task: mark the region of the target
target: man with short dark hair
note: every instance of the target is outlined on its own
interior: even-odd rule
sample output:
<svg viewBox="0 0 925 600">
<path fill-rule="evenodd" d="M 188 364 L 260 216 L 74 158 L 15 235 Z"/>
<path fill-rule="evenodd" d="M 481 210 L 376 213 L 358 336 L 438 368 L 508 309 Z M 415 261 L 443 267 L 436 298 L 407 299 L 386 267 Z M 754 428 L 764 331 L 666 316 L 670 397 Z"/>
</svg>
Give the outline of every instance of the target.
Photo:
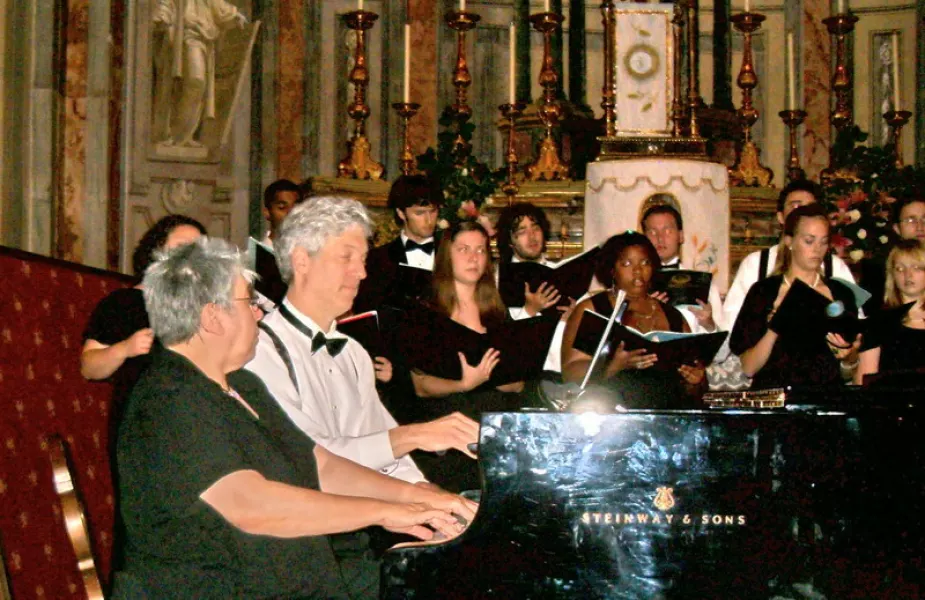
<svg viewBox="0 0 925 600">
<path fill-rule="evenodd" d="M 283 220 L 296 205 L 304 201 L 304 196 L 299 186 L 290 180 L 286 179 L 280 179 L 270 184 L 264 191 L 262 213 L 268 224 L 268 230 L 263 243 L 272 248 Z"/>
<path fill-rule="evenodd" d="M 898 199 L 893 205 L 891 214 L 893 230 L 901 239 L 916 239 L 925 244 L 925 198 L 918 196 L 909 196 Z M 864 289 L 871 293 L 872 297 L 864 306 L 865 312 L 869 315 L 880 309 L 884 301 L 886 273 L 886 256 L 888 252 L 883 253 L 861 260 L 861 283 Z"/>
<path fill-rule="evenodd" d="M 661 261 L 661 269 L 679 269 L 681 248 L 684 242 L 683 219 L 679 211 L 669 204 L 659 204 L 650 207 L 644 213 L 640 224 L 643 232 L 655 247 Z M 712 332 L 723 329 L 721 296 L 715 283 L 711 282 L 708 303 L 698 302 L 700 307 L 677 307 L 688 322 L 693 332 Z"/>
<path fill-rule="evenodd" d="M 731 328 L 734 324 L 749 289 L 755 282 L 768 276 L 774 271 L 777 260 L 779 246 L 775 245 L 760 251 L 753 252 L 742 260 L 724 303 L 725 322 Z M 777 202 L 777 220 L 782 227 L 787 216 L 798 207 L 816 202 L 823 196 L 823 191 L 819 185 L 807 180 L 794 180 L 782 189 Z M 854 278 L 849 268 L 839 257 L 828 254 L 825 263 L 826 275 L 853 282 Z"/>
<path fill-rule="evenodd" d="M 401 228 L 400 234 L 391 242 L 371 250 L 367 259 L 367 278 L 362 282 L 354 304 L 354 312 L 362 312 L 375 309 L 392 296 L 403 292 L 396 289 L 399 265 L 403 264 L 432 271 L 436 240 L 434 235 L 437 223 L 437 215 L 443 199 L 441 190 L 432 179 L 422 175 L 401 175 L 391 186 L 388 199 L 388 207 L 393 210 L 396 222 Z"/>
</svg>

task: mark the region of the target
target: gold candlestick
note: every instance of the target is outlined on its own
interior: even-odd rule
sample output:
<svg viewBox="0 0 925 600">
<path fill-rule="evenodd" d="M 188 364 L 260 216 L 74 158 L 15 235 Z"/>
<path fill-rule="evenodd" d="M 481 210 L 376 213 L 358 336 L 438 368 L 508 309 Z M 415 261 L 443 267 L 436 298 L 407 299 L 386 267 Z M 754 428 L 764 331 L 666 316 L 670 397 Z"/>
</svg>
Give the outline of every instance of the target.
<svg viewBox="0 0 925 600">
<path fill-rule="evenodd" d="M 602 89 L 602 99 L 601 106 L 604 110 L 605 136 L 612 139 L 616 134 L 616 95 L 615 74 L 613 69 L 615 49 L 616 10 L 613 0 L 606 0 L 601 4 L 602 20 L 604 31 L 604 75 Z"/>
<path fill-rule="evenodd" d="M 801 110 L 785 110 L 778 113 L 789 129 L 789 147 L 790 151 L 789 156 L 787 176 L 789 181 L 805 179 L 805 172 L 801 167 L 800 157 L 798 152 L 797 135 L 797 128 L 805 120 L 807 113 Z"/>
<path fill-rule="evenodd" d="M 688 74 L 688 93 L 689 129 L 691 138 L 699 138 L 700 136 L 697 112 L 703 104 L 699 91 L 699 8 L 696 0 L 686 0 L 687 18 L 688 64 L 690 68 Z M 765 19 L 761 15 L 761 20 Z M 758 23 L 760 27 L 760 19 Z"/>
<path fill-rule="evenodd" d="M 411 175 L 415 173 L 415 158 L 411 150 L 409 138 L 409 122 L 417 113 L 421 106 L 419 103 L 393 103 L 392 106 L 395 109 L 402 120 L 402 132 L 403 147 L 400 159 L 400 169 L 403 175 Z"/>
<path fill-rule="evenodd" d="M 507 195 L 509 205 L 513 203 L 513 198 L 519 191 L 519 186 L 516 180 L 516 175 L 518 160 L 515 147 L 515 128 L 516 120 L 522 113 L 526 104 L 519 102 L 515 102 L 514 104 L 506 103 L 499 106 L 499 109 L 504 119 L 506 119 L 508 124 L 507 141 L 507 150 L 505 159 L 507 174 L 507 178 L 501 186 L 502 191 Z"/>
<path fill-rule="evenodd" d="M 547 180 L 551 181 L 569 179 L 570 169 L 560 159 L 558 148 L 554 138 L 553 131 L 558 124 L 563 111 L 556 97 L 558 77 L 551 53 L 551 37 L 553 32 L 561 28 L 564 17 L 557 13 L 548 12 L 531 15 L 530 20 L 536 30 L 542 32 L 544 37 L 544 53 L 542 66 L 538 80 L 543 89 L 543 102 L 539 109 L 539 113 L 546 129 L 544 137 L 540 144 L 537 160 L 525 169 L 526 175 L 531 181 Z"/>
<path fill-rule="evenodd" d="M 444 16 L 449 27 L 457 32 L 457 58 L 453 76 L 453 84 L 456 89 L 456 98 L 452 108 L 461 127 L 471 116 L 472 112 L 471 108 L 467 103 L 467 88 L 473 83 L 468 67 L 466 55 L 466 32 L 474 28 L 480 19 L 479 15 L 470 12 L 450 11 Z M 472 148 L 459 133 L 455 142 L 457 164 L 462 164 Z"/>
<path fill-rule="evenodd" d="M 752 34 L 759 29 L 766 16 L 757 13 L 745 12 L 731 16 L 734 27 L 743 34 L 744 42 L 742 63 L 736 84 L 742 89 L 742 104 L 737 113 L 743 127 L 744 142 L 737 165 L 729 175 L 742 185 L 755 185 L 766 188 L 773 177 L 773 172 L 760 163 L 758 147 L 751 139 L 751 128 L 759 117 L 759 112 L 754 106 L 752 100 L 753 89 L 758 86 L 758 78 L 754 68 L 752 56 Z"/>
<path fill-rule="evenodd" d="M 684 108 L 681 96 L 681 83 L 682 53 L 678 51 L 681 47 L 682 31 L 685 21 L 685 12 L 681 2 L 676 2 L 673 9 L 672 28 L 672 33 L 675 51 L 674 53 L 672 87 L 673 91 L 672 112 L 672 133 L 674 137 L 681 137 L 683 128 Z"/>
<path fill-rule="evenodd" d="M 854 28 L 859 17 L 848 14 L 840 14 L 824 18 L 823 22 L 834 39 L 836 63 L 832 79 L 832 89 L 835 94 L 835 104 L 830 117 L 833 126 L 840 132 L 851 125 L 853 117 L 850 101 L 852 89 L 852 82 L 847 68 L 846 45 L 846 37 Z M 841 164 L 836 166 L 835 143 L 830 145 L 830 160 L 829 165 L 820 175 L 823 182 L 839 177 Z"/>
<path fill-rule="evenodd" d="M 348 144 L 348 155 L 338 164 L 338 177 L 347 178 L 380 180 L 383 173 L 383 166 L 371 158 L 371 145 L 365 134 L 365 123 L 370 113 L 370 109 L 366 102 L 366 89 L 369 83 L 369 73 L 366 63 L 366 31 L 373 27 L 379 15 L 368 11 L 359 10 L 346 13 L 343 17 L 348 27 L 356 32 L 355 64 L 347 80 L 354 84 L 354 98 L 347 110 L 349 116 L 355 121 L 354 132 Z"/>
<path fill-rule="evenodd" d="M 902 169 L 904 165 L 902 154 L 901 131 L 904 125 L 908 122 L 912 115 L 911 111 L 899 110 L 891 110 L 882 115 L 891 129 L 889 143 L 893 146 L 895 161 L 895 165 L 897 169 Z"/>
</svg>

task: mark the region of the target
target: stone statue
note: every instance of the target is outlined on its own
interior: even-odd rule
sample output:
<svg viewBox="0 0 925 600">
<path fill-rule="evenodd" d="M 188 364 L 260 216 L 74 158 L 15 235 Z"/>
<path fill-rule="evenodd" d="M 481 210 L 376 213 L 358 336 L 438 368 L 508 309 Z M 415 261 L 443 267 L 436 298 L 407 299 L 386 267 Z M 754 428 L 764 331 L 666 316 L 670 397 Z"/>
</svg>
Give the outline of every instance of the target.
<svg viewBox="0 0 925 600">
<path fill-rule="evenodd" d="M 232 27 L 244 28 L 248 20 L 235 6 L 224 0 L 157 0 L 153 9 L 154 90 L 152 141 L 160 148 L 167 147 L 206 150 L 196 136 L 203 119 L 215 119 L 215 106 L 216 42 L 225 31 Z"/>
</svg>

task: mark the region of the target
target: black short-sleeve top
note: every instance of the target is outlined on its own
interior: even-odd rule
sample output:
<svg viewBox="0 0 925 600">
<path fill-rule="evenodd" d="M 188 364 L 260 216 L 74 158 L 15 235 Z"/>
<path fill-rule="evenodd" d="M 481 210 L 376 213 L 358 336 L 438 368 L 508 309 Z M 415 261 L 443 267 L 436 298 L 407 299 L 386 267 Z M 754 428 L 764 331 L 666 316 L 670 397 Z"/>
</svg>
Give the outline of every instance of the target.
<svg viewBox="0 0 925 600">
<path fill-rule="evenodd" d="M 925 368 L 925 330 L 911 328 L 904 325 L 904 318 L 907 313 L 907 309 L 885 309 L 871 318 L 865 332 L 862 344 L 862 350 L 867 350 L 875 348 L 880 348 L 880 355 L 878 371 L 882 373 Z"/>
<path fill-rule="evenodd" d="M 136 288 L 126 288 L 113 291 L 98 303 L 89 319 L 83 335 L 84 341 L 92 339 L 107 346 L 111 346 L 128 338 L 139 330 L 150 327 L 142 291 Z M 126 397 L 137 380 L 150 361 L 150 354 L 128 358 L 110 378 L 114 386 L 113 397 L 120 400 Z"/>
<path fill-rule="evenodd" d="M 133 389 L 119 431 L 117 454 L 120 507 L 126 530 L 124 571 L 130 580 L 144 583 L 149 597 L 186 597 L 195 590 L 196 598 L 254 598 L 275 597 L 346 598 L 327 536 L 317 536 L 288 539 L 248 534 L 234 527 L 203 501 L 199 496 L 220 478 L 240 470 L 255 470 L 267 479 L 304 488 L 319 489 L 312 441 L 294 427 L 258 378 L 245 370 L 229 374 L 228 382 L 259 415 L 259 419 L 179 354 L 161 348 L 153 350 L 152 363 Z"/>
<path fill-rule="evenodd" d="M 752 387 L 758 389 L 777 387 L 788 385 L 828 385 L 842 382 L 839 364 L 828 347 L 823 333 L 813 330 L 812 335 L 798 336 L 779 335 L 765 365 L 753 378 Z M 740 312 L 730 334 L 729 345 L 732 352 L 739 355 L 756 345 L 768 330 L 768 319 L 782 283 L 782 276 L 778 275 L 758 281 L 749 289 Z M 843 302 L 848 312 L 857 314 L 857 310 L 853 294 L 847 286 L 831 279 L 826 279 L 825 283 L 831 291 L 834 299 Z"/>
</svg>

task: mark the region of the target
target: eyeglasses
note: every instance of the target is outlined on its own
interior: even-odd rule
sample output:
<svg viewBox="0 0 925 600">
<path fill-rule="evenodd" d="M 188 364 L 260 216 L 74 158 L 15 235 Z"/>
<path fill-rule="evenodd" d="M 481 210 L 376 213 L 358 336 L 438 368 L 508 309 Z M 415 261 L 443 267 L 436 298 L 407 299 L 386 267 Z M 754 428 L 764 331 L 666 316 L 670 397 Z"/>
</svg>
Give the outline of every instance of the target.
<svg viewBox="0 0 925 600">
<path fill-rule="evenodd" d="M 925 216 L 921 217 L 908 217 L 900 220 L 900 224 L 911 226 L 920 225 L 925 228 Z"/>
<path fill-rule="evenodd" d="M 238 298 L 233 298 L 233 301 L 239 301 L 248 302 L 251 308 L 255 308 L 259 307 L 259 298 L 255 295 L 251 295 L 253 296 Z"/>
</svg>

